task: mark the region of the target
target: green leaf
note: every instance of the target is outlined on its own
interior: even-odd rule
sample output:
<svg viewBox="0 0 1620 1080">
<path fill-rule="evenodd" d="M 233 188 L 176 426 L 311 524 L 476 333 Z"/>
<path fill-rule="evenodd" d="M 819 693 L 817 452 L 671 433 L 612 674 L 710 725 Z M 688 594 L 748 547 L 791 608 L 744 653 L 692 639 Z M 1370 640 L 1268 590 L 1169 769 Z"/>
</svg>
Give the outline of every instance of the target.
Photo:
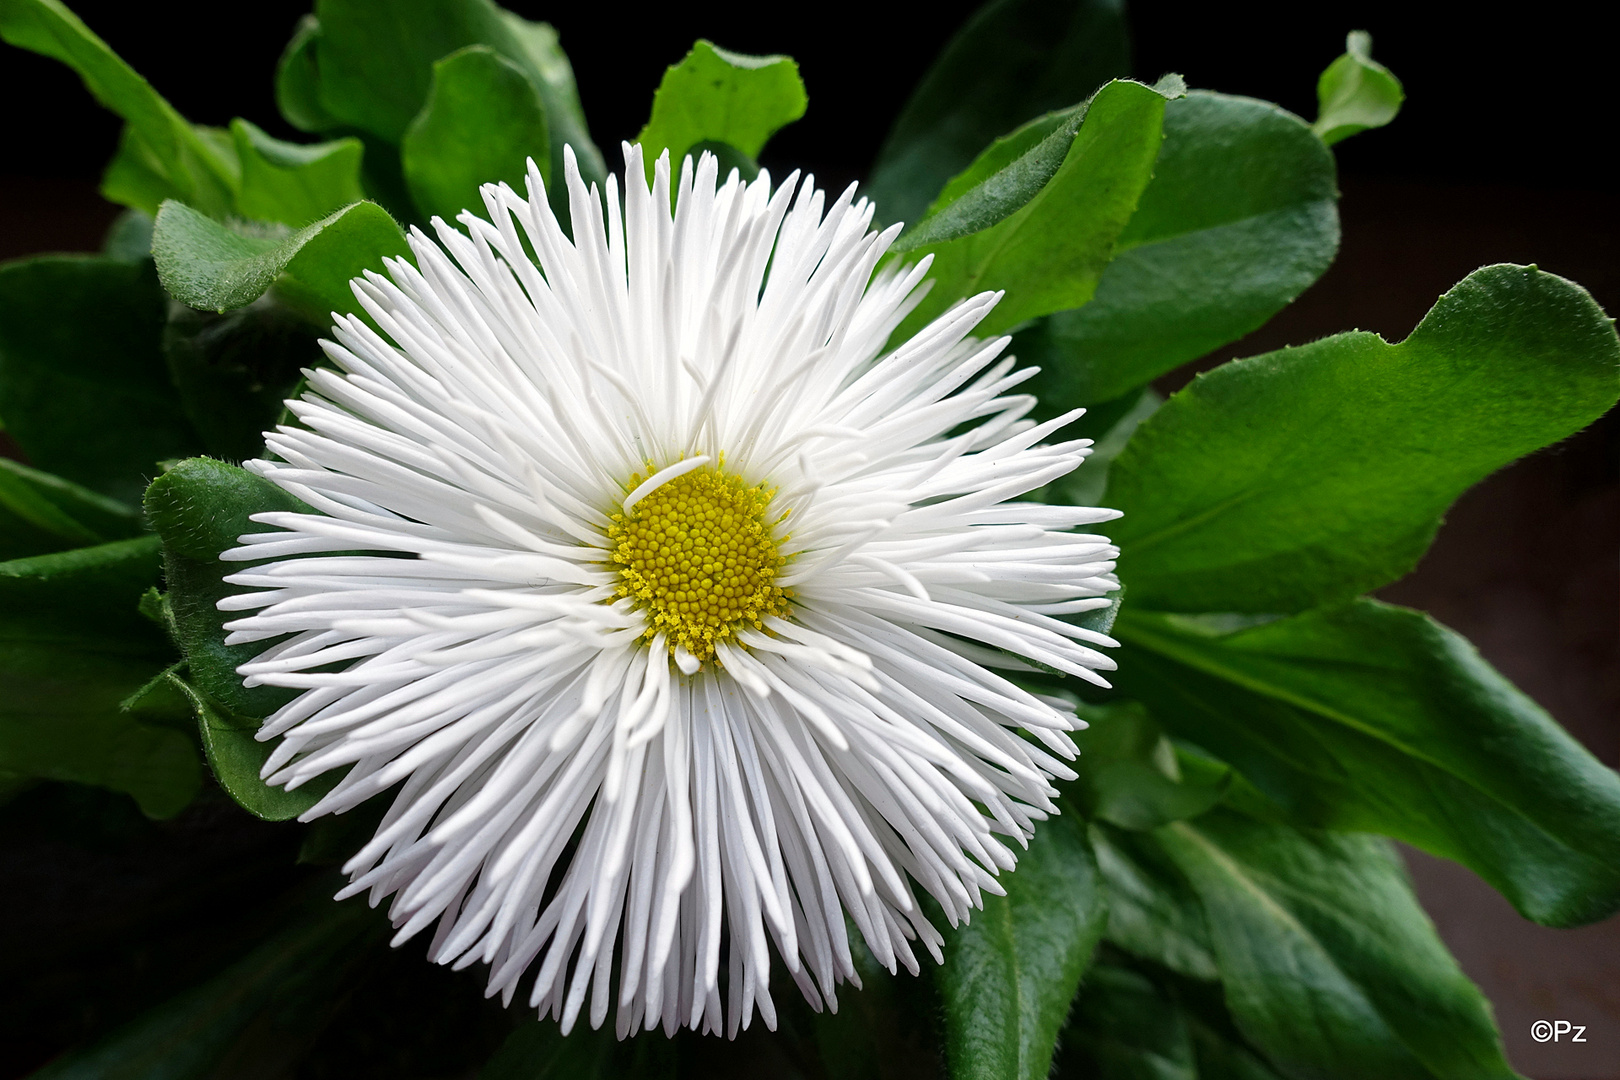
<svg viewBox="0 0 1620 1080">
<path fill-rule="evenodd" d="M 19 776 L 72 781 L 129 793 L 150 817 L 169 817 L 184 808 L 200 788 L 201 772 L 197 752 L 185 737 L 174 730 L 142 723 L 120 710 L 120 704 L 172 661 L 173 653 L 161 631 L 138 615 L 139 597 L 158 574 L 157 538 L 147 537 L 0 563 L 0 683 L 6 690 L 0 702 L 0 771 Z"/>
<path fill-rule="evenodd" d="M 134 508 L 51 474 L 33 469 L 11 460 L 0 458 L 0 561 L 134 537 L 142 531 L 141 517 Z"/>
<path fill-rule="evenodd" d="M 1201 904 L 1180 871 L 1152 837 L 1094 822 L 1088 832 L 1105 889 L 1108 916 L 1105 939 L 1122 950 L 1191 978 L 1213 981 L 1218 974 Z"/>
<path fill-rule="evenodd" d="M 1299 118 L 1266 102 L 1199 91 L 1165 105 L 1164 140 L 1152 177 L 1089 304 L 1053 315 L 1017 335 L 1013 347 L 1021 359 L 1044 369 L 1028 386 L 1053 411 L 1110 400 L 1257 328 L 1314 282 L 1333 261 L 1339 238 L 1333 157 Z"/>
<path fill-rule="evenodd" d="M 359 139 L 347 138 L 311 145 L 296 144 L 275 139 L 245 120 L 235 119 L 230 128 L 242 168 L 241 188 L 237 197 L 237 210 L 246 217 L 301 227 L 365 197 L 360 178 L 363 149 Z"/>
<path fill-rule="evenodd" d="M 914 226 L 898 239 L 892 248 L 899 253 L 961 237 L 991 227 L 1024 206 L 1040 192 L 1062 166 L 1089 108 L 1089 102 L 1036 118 L 992 143 L 968 168 L 951 180 Z"/>
<path fill-rule="evenodd" d="M 935 972 L 944 1008 L 945 1042 L 951 1077 L 1005 1080 L 1043 1080 L 1049 1073 L 1057 1035 L 1107 918 L 1095 862 L 1080 822 L 1066 815 L 1043 822 L 1014 873 L 1003 877 L 1006 897 L 985 897 L 984 909 L 946 938 L 944 964 Z"/>
<path fill-rule="evenodd" d="M 1594 758 L 1536 705 L 1487 664 L 1467 641 L 1419 612 L 1363 600 L 1225 634 L 1189 618 L 1124 610 L 1114 632 L 1129 646 L 1120 659 L 1120 686 L 1149 704 L 1164 725 L 1230 762 L 1299 822 L 1330 828 L 1384 833 L 1469 866 L 1505 895 L 1527 919 L 1560 926 L 1591 922 L 1620 908 L 1620 777 Z"/>
<path fill-rule="evenodd" d="M 285 120 L 295 128 L 310 133 L 322 133 L 342 127 L 342 121 L 327 111 L 321 99 L 316 44 L 320 29 L 319 21 L 314 14 L 306 14 L 300 20 L 277 65 L 275 80 L 275 92 L 278 109 Z"/>
<path fill-rule="evenodd" d="M 1197 891 L 1204 906 L 1228 1006 L 1240 1030 L 1286 1074 L 1315 1077 L 1456 1078 L 1512 1077 L 1485 998 L 1461 972 L 1412 894 L 1399 861 L 1386 843 L 1373 837 L 1297 831 L 1218 811 L 1192 822 L 1177 822 L 1154 834 Z"/>
<path fill-rule="evenodd" d="M 1163 404 L 1164 398 L 1150 388 L 1144 387 L 1123 397 L 1088 408 L 1086 414 L 1065 430 L 1065 437 L 1087 437 L 1095 439 L 1092 451 L 1078 469 L 1051 482 L 1039 497 L 1040 501 L 1085 506 L 1101 506 L 1111 465 L 1128 443 L 1136 428 Z M 1042 403 L 1033 411 L 1042 419 L 1052 418 L 1064 410 Z"/>
<path fill-rule="evenodd" d="M 1064 1074 L 1120 1080 L 1200 1080 L 1195 1050 L 1186 1016 L 1169 993 L 1142 974 L 1120 965 L 1098 963 L 1088 970 L 1063 1037 Z"/>
<path fill-rule="evenodd" d="M 485 183 L 509 182 L 517 191 L 523 191 L 527 160 L 534 157 L 549 188 L 552 174 L 546 111 L 536 88 L 519 67 L 487 46 L 475 45 L 458 51 L 433 64 L 433 79 L 426 103 L 406 131 L 401 146 L 404 174 L 414 202 L 424 214 L 453 222 L 462 210 L 485 211 L 479 189 Z"/>
<path fill-rule="evenodd" d="M 384 257 L 409 255 L 402 231 L 386 211 L 374 203 L 358 202 L 290 235 L 258 235 L 223 225 L 180 203 L 166 202 L 157 215 L 152 250 L 161 282 L 173 297 L 194 308 L 219 312 L 249 305 L 275 284 L 279 299 L 318 325 L 329 325 L 331 312 L 350 313 L 360 311 L 348 282 L 365 270 L 384 271 Z"/>
<path fill-rule="evenodd" d="M 235 713 L 177 675 L 167 674 L 168 683 L 183 695 L 195 713 L 208 763 L 219 785 L 240 805 L 259 818 L 271 821 L 290 820 L 310 809 L 336 785 L 341 773 L 328 774 L 291 791 L 268 785 L 260 779 L 261 772 L 274 747 L 273 743 L 257 741 L 255 734 L 261 725 L 260 720 Z"/>
<path fill-rule="evenodd" d="M 1402 85 L 1392 72 L 1371 58 L 1372 38 L 1366 31 L 1352 31 L 1346 37 L 1346 52 L 1325 69 L 1318 82 L 1319 117 L 1311 129 L 1328 146 L 1360 132 L 1384 126 L 1396 118 L 1405 97 Z"/>
<path fill-rule="evenodd" d="M 975 331 L 988 335 L 1036 316 L 1081 305 L 1089 300 L 1149 177 L 1159 148 L 1166 95 L 1179 92 L 1174 85 L 1163 91 L 1132 82 L 1118 81 L 1106 85 L 1092 100 L 1057 172 L 1017 210 L 989 227 L 958 238 L 923 245 L 905 252 L 907 262 L 933 253 L 932 290 L 896 333 L 900 338 L 912 334 L 959 299 L 987 290 L 1004 289 L 1007 294 Z"/>
<path fill-rule="evenodd" d="M 992 140 L 1038 116 L 1081 102 L 1111 79 L 1128 76 L 1131 67 L 1126 27 L 1120 0 L 992 0 L 956 33 L 907 102 L 880 152 L 866 190 L 884 221 L 916 223 L 948 179 L 960 173 Z"/>
<path fill-rule="evenodd" d="M 1530 267 L 1500 265 L 1476 271 L 1445 295 L 1405 341 L 1393 345 L 1370 333 L 1352 332 L 1230 364 L 1200 376 L 1142 425 L 1112 467 L 1104 503 L 1125 513 L 1109 532 L 1122 551 L 1120 570 L 1136 606 L 1177 611 L 1288 612 L 1355 596 L 1403 576 L 1427 548 L 1447 507 L 1468 487 L 1525 453 L 1571 435 L 1603 414 L 1620 394 L 1620 346 L 1611 322 L 1580 286 Z"/>
<path fill-rule="evenodd" d="M 317 6 L 319 32 L 315 39 L 322 101 L 332 116 L 397 145 L 428 98 L 434 62 L 468 45 L 487 45 L 519 67 L 539 92 L 548 121 L 551 149 L 551 175 L 562 175 L 564 145 L 573 147 L 586 184 L 605 179 L 602 156 L 590 139 L 570 65 L 550 24 L 529 22 L 487 0 L 320 0 Z"/>
<path fill-rule="evenodd" d="M 174 397 L 160 348 L 166 301 L 150 263 L 130 263 L 99 256 L 51 255 L 0 265 L 0 415 L 35 466 L 101 493 L 134 504 L 159 461 L 195 452 L 199 442 Z"/>
<path fill-rule="evenodd" d="M 194 128 L 59 0 L 0 0 L 0 36 L 11 44 L 58 60 L 76 70 L 95 99 L 128 122 L 120 157 L 133 156 L 148 173 L 164 184 L 163 194 L 153 200 L 154 189 L 148 183 L 141 192 L 118 182 L 103 187 L 109 198 L 154 213 L 161 197 L 179 197 L 214 215 L 230 211 L 235 184 L 233 167 L 228 155 Z"/>
<path fill-rule="evenodd" d="M 659 1080 L 676 1076 L 677 1057 L 676 1044 L 659 1032 L 639 1033 L 621 1042 L 616 1036 L 611 1023 L 596 1031 L 581 1023 L 566 1038 L 548 1017 L 537 1021 L 530 1017 L 513 1031 L 493 1057 L 478 1073 L 478 1080 Z"/>
<path fill-rule="evenodd" d="M 103 254 L 118 261 L 136 263 L 150 259 L 151 239 L 153 224 L 152 216 L 140 210 L 125 209 L 109 228 L 103 243 Z"/>
<path fill-rule="evenodd" d="M 1077 782 L 1065 791 L 1067 797 L 1078 803 L 1087 819 L 1100 819 L 1128 829 L 1153 829 L 1172 821 L 1199 815 L 1217 804 L 1229 779 L 1222 771 L 1211 777 L 1183 777 L 1172 745 L 1138 702 L 1123 702 L 1118 704 L 1081 706 L 1080 714 L 1091 726 L 1074 736 L 1080 752 Z"/>
<path fill-rule="evenodd" d="M 199 1080 L 214 1077 L 269 1077 L 293 1075 L 298 1061 L 313 1045 L 338 1003 L 352 988 L 372 948 L 386 937 L 387 924 L 358 900 L 336 905 L 326 898 L 336 883 L 321 878 L 290 924 L 215 977 L 158 1005 L 88 1048 L 58 1059 L 32 1076 L 32 1080 Z"/>
<path fill-rule="evenodd" d="M 220 562 L 219 553 L 237 545 L 237 537 L 265 529 L 250 520 L 251 514 L 279 511 L 308 511 L 308 507 L 274 485 L 235 466 L 199 457 L 178 463 L 153 482 L 145 498 L 146 515 L 162 540 L 171 630 L 189 663 L 191 684 L 233 713 L 261 720 L 294 696 L 296 692 L 268 686 L 245 688 L 235 669 L 265 650 L 263 642 L 226 646 L 223 623 L 234 617 L 217 610 L 217 601 L 240 590 L 222 581 L 225 574 L 251 564 Z"/>
<path fill-rule="evenodd" d="M 648 121 L 635 140 L 643 146 L 648 178 L 652 177 L 654 164 L 662 151 L 669 150 L 674 175 L 678 177 L 683 158 L 702 142 L 725 143 L 753 162 L 774 132 L 805 115 L 807 96 L 795 62 L 787 56 L 751 56 L 726 51 L 705 40 L 698 40 L 680 64 L 668 67 L 656 92 Z"/>
<path fill-rule="evenodd" d="M 263 433 L 275 426 L 301 378 L 301 370 L 324 361 L 315 331 L 307 320 L 268 294 L 244 307 L 220 314 L 199 311 L 174 303 L 162 336 L 170 374 L 186 413 L 201 436 L 204 451 L 219 458 L 240 461 L 263 453 Z"/>
</svg>

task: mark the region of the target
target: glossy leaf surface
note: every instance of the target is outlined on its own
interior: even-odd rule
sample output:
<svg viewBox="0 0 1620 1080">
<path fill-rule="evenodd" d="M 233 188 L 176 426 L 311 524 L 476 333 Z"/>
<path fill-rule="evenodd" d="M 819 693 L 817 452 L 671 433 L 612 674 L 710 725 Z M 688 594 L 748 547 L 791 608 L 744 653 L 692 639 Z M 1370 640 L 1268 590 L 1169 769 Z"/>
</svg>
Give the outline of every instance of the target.
<svg viewBox="0 0 1620 1080">
<path fill-rule="evenodd" d="M 654 98 L 650 118 L 635 141 L 643 145 L 649 180 L 658 155 L 669 150 L 674 178 L 679 176 L 682 159 L 703 142 L 723 143 L 753 161 L 770 137 L 779 129 L 804 115 L 808 99 L 795 62 L 787 56 L 750 56 L 731 52 L 700 39 L 681 62 L 667 69 Z"/>
<path fill-rule="evenodd" d="M 1391 345 L 1372 333 L 1352 332 L 1230 364 L 1201 376 L 1142 424 L 1112 467 L 1103 504 L 1125 512 L 1109 533 L 1121 549 L 1120 573 L 1138 607 L 1183 611 L 1288 612 L 1349 598 L 1403 576 L 1427 548 L 1447 507 L 1468 487 L 1525 453 L 1569 436 L 1602 415 L 1620 395 L 1620 347 L 1612 323 L 1580 286 L 1532 267 L 1501 265 L 1478 270 L 1445 294 L 1405 341 Z"/>
<path fill-rule="evenodd" d="M 1620 779 L 1484 661 L 1467 641 L 1419 612 L 1362 600 L 1228 633 L 1193 620 L 1125 610 L 1114 631 L 1130 648 L 1120 658 L 1119 683 L 1127 693 L 1149 703 L 1158 721 L 1230 762 L 1301 823 L 1337 829 L 1381 832 L 1469 866 L 1505 895 L 1528 918 L 1555 926 L 1598 920 L 1620 907 Z"/>
<path fill-rule="evenodd" d="M 1051 411 L 1108 401 L 1256 329 L 1318 279 L 1332 262 L 1340 239 L 1333 157 L 1300 119 L 1273 104 L 1198 90 L 1165 105 L 1164 140 L 1149 183 L 1088 304 L 1052 315 L 1017 335 L 1014 346 L 1021 361 L 1043 367 L 1029 387 Z"/>
<path fill-rule="evenodd" d="M 539 93 L 520 68 L 487 46 L 469 46 L 436 62 L 427 102 L 404 134 L 401 151 L 404 174 L 414 202 L 423 214 L 453 222 L 463 209 L 487 216 L 479 191 L 482 184 L 505 182 L 523 193 L 527 159 L 534 158 L 549 186 L 552 180 L 547 117 Z"/>
</svg>

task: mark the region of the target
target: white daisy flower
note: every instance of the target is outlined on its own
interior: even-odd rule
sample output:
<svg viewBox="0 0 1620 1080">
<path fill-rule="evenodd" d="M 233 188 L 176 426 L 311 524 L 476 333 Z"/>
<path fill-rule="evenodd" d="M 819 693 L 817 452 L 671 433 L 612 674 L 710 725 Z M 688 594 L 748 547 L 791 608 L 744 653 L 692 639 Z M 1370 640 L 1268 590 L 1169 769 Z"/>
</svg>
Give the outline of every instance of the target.
<svg viewBox="0 0 1620 1080">
<path fill-rule="evenodd" d="M 1111 639 L 1059 618 L 1107 605 L 1116 551 L 1103 537 L 1072 532 L 1115 512 L 1012 501 L 1079 466 L 1090 441 L 1041 443 L 1080 412 L 1035 425 L 1005 344 L 969 337 L 999 294 L 967 299 L 889 353 L 884 342 L 921 297 L 927 265 L 873 273 L 899 227 L 871 233 L 872 207 L 849 190 L 828 205 L 811 181 L 719 180 L 713 156 L 684 161 L 672 204 L 667 154 L 648 187 L 640 147 L 628 147 L 624 198 L 610 177 L 604 199 L 566 162 L 574 239 L 561 230 L 531 161 L 526 200 L 504 184 L 482 189 L 489 221 L 468 213 L 410 238 L 414 258 L 352 284 L 371 321 L 342 316 L 289 426 L 266 436 L 271 458 L 247 465 L 317 511 L 256 515 L 268 528 L 221 557 L 258 564 L 227 579 L 251 588 L 220 607 L 253 612 L 228 624 L 230 642 L 274 642 L 241 672 L 247 682 L 302 689 L 258 734 L 279 741 L 262 775 L 289 788 L 348 769 L 304 819 L 341 812 L 397 787 L 377 835 L 345 865 L 349 894 L 391 897 L 397 945 L 437 923 L 428 955 L 439 964 L 491 964 L 489 991 L 509 1003 L 526 971 L 535 973 L 528 1004 L 572 1027 L 588 999 L 593 1028 L 615 1007 L 618 1034 L 655 1026 L 736 1032 L 757 1010 L 772 1027 L 771 945 L 813 1008 L 835 1007 L 838 982 L 857 982 L 845 914 L 882 965 L 918 970 L 915 941 L 940 960 L 941 934 L 921 913 L 914 887 L 933 895 L 953 925 L 980 904 L 1047 814 L 1079 721 L 1064 702 L 1030 693 L 995 671 L 1040 665 L 1102 684 Z"/>
</svg>

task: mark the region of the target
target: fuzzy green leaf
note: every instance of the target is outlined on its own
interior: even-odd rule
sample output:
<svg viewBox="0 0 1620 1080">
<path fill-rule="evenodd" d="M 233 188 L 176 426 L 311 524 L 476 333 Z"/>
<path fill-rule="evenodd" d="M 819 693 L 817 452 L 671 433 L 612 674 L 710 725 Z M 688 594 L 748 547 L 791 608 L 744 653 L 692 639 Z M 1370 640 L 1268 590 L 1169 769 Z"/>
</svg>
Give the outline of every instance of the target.
<svg viewBox="0 0 1620 1080">
<path fill-rule="evenodd" d="M 249 218 L 303 227 L 365 197 L 360 178 L 363 149 L 359 139 L 347 138 L 311 145 L 291 143 L 273 138 L 246 120 L 232 120 L 231 130 L 242 169 L 241 187 L 237 197 L 237 211 Z"/>
<path fill-rule="evenodd" d="M 234 712 L 174 673 L 165 675 L 169 684 L 183 695 L 196 716 L 203 747 L 211 770 L 222 788 L 240 805 L 259 818 L 272 821 L 290 820 L 308 810 L 334 787 L 341 773 L 329 773 L 293 790 L 270 786 L 260 779 L 260 774 L 274 747 L 273 743 L 259 741 L 254 737 L 262 722 Z"/>
<path fill-rule="evenodd" d="M 1218 811 L 1195 821 L 1174 823 L 1154 834 L 1197 892 L 1205 909 L 1227 1004 L 1240 1030 L 1286 1074 L 1349 1080 L 1512 1077 L 1485 998 L 1461 972 L 1417 902 L 1395 853 L 1378 838 L 1330 833 L 1306 833 Z"/>
<path fill-rule="evenodd" d="M 1505 895 L 1527 919 L 1560 926 L 1591 922 L 1620 909 L 1620 779 L 1484 661 L 1467 641 L 1418 612 L 1362 600 L 1228 633 L 1195 618 L 1154 615 L 1126 607 L 1114 631 L 1126 645 L 1117 680 L 1124 691 L 1149 703 L 1161 723 L 1231 763 L 1300 823 L 1335 829 L 1381 832 L 1469 866 Z"/>
<path fill-rule="evenodd" d="M 991 141 L 1037 117 L 1081 102 L 1110 79 L 1127 77 L 1131 67 L 1125 22 L 1120 0 L 993 0 L 976 13 L 949 42 L 902 110 L 880 152 L 866 189 L 884 221 L 916 223 L 950 178 L 962 172 Z"/>
<path fill-rule="evenodd" d="M 551 25 L 527 21 L 487 0 L 320 0 L 316 7 L 320 30 L 315 39 L 322 101 L 332 116 L 396 145 L 428 99 L 434 62 L 469 45 L 487 45 L 522 70 L 542 98 L 549 127 L 552 175 L 563 175 L 563 146 L 573 146 L 585 182 L 600 182 L 606 177 L 602 156 L 590 139 L 570 64 Z"/>
<path fill-rule="evenodd" d="M 1223 366 L 1195 380 L 1142 425 L 1112 467 L 1103 503 L 1125 512 L 1109 533 L 1121 549 L 1120 572 L 1136 606 L 1175 611 L 1288 612 L 1352 597 L 1403 576 L 1427 548 L 1447 507 L 1467 488 L 1517 457 L 1571 435 L 1603 414 L 1620 395 L 1620 345 L 1611 322 L 1580 286 L 1530 267 L 1502 265 L 1478 270 L 1443 296 L 1406 341 L 1391 345 L 1372 333 L 1353 332 Z"/>
<path fill-rule="evenodd" d="M 332 312 L 347 313 L 360 311 L 348 282 L 365 270 L 382 271 L 384 257 L 409 255 L 402 231 L 386 211 L 374 203 L 358 202 L 290 235 L 257 235 L 225 226 L 180 203 L 166 202 L 158 214 L 154 228 L 153 254 L 161 281 L 171 295 L 193 308 L 221 312 L 251 304 L 275 284 L 280 299 L 316 324 L 327 325 Z"/>
<path fill-rule="evenodd" d="M 200 311 L 172 304 L 162 338 L 170 375 L 186 413 L 201 436 L 204 451 L 225 460 L 240 461 L 263 453 L 263 432 L 274 427 L 302 377 L 301 370 L 324 361 L 315 330 L 307 319 L 279 302 L 273 293 L 224 314 Z"/>
<path fill-rule="evenodd" d="M 1081 823 L 1067 815 L 1044 821 L 1013 874 L 1002 877 L 1006 897 L 985 897 L 984 908 L 945 940 L 945 963 L 935 973 L 944 1009 L 945 1040 L 951 1075 L 966 1080 L 1043 1080 L 1049 1072 L 1057 1035 L 1106 920 L 1106 911 L 1095 862 Z"/>
<path fill-rule="evenodd" d="M 485 45 L 464 48 L 436 62 L 427 102 L 406 131 L 401 146 L 404 175 L 414 201 L 423 214 L 453 222 L 462 210 L 485 213 L 479 190 L 483 184 L 505 182 L 523 192 L 527 160 L 533 157 L 549 187 L 552 178 L 547 115 L 538 91 L 520 68 Z"/>
<path fill-rule="evenodd" d="M 197 752 L 185 737 L 172 729 L 144 724 L 121 710 L 120 703 L 173 661 L 173 651 L 160 630 L 137 613 L 139 598 L 158 575 L 157 538 L 145 537 L 0 563 L 0 722 L 0 771 L 13 775 L 79 782 L 130 793 L 148 816 L 169 817 L 185 807 L 200 788 L 201 772 Z"/>
<path fill-rule="evenodd" d="M 736 150 L 752 163 L 772 134 L 804 115 L 808 99 L 795 62 L 787 56 L 747 56 L 722 49 L 705 40 L 699 40 L 679 64 L 668 67 L 656 92 L 649 120 L 635 140 L 643 146 L 648 178 L 652 177 L 654 164 L 662 151 L 669 150 L 673 174 L 678 177 L 682 159 L 702 143 L 722 143 Z"/>
<path fill-rule="evenodd" d="M 932 290 L 896 333 L 899 339 L 911 335 L 959 299 L 984 291 L 1002 289 L 1008 293 L 975 331 L 986 336 L 1033 317 L 1078 306 L 1089 300 L 1149 178 L 1161 141 L 1161 126 L 1167 97 L 1180 93 L 1179 80 L 1160 89 L 1120 80 L 1105 86 L 1093 99 L 1058 168 L 1026 201 L 1011 196 L 1000 201 L 1019 208 L 980 231 L 906 250 L 907 262 L 932 253 Z M 962 196 L 964 200 L 997 181 L 993 175 Z M 1040 170 L 1025 170 L 1028 182 L 1038 181 Z M 1006 168 L 1025 169 L 1027 154 Z M 1027 153 L 1044 153 L 1039 144 Z"/>
<path fill-rule="evenodd" d="M 34 466 L 133 505 L 160 461 L 197 451 L 199 442 L 174 397 L 160 347 L 166 300 L 149 262 L 130 263 L 104 257 L 52 255 L 0 265 L 0 414 Z"/>
<path fill-rule="evenodd" d="M 1063 1074 L 1119 1080 L 1199 1080 L 1198 1062 L 1188 1019 L 1165 989 L 1140 973 L 1120 965 L 1098 963 L 1087 972 L 1070 1021 L 1063 1032 Z"/>
<path fill-rule="evenodd" d="M 201 134 L 59 0 L 0 0 L 0 37 L 14 45 L 54 58 L 76 70 L 95 99 L 128 122 L 123 153 L 139 158 L 142 166 L 166 185 L 162 197 L 179 197 L 214 215 L 229 212 L 235 187 L 234 165 L 221 147 Z M 159 200 L 151 199 L 152 188 L 132 199 L 126 187 L 110 183 L 108 197 L 150 213 L 155 212 Z"/>
<path fill-rule="evenodd" d="M 1319 117 L 1311 129 L 1328 146 L 1360 132 L 1386 125 L 1397 117 L 1405 96 L 1402 85 L 1392 72 L 1371 58 L 1372 37 L 1364 31 L 1352 31 L 1346 38 L 1346 52 L 1325 69 L 1318 82 Z"/>
<path fill-rule="evenodd" d="M 201 457 L 178 463 L 153 482 L 145 498 L 146 515 L 162 540 L 170 629 L 189 663 L 190 682 L 227 710 L 255 720 L 263 719 L 294 695 L 292 691 L 266 686 L 245 688 L 235 669 L 265 650 L 262 641 L 226 647 L 223 623 L 233 617 L 217 609 L 217 601 L 240 590 L 222 581 L 225 575 L 250 564 L 220 562 L 220 552 L 236 546 L 239 535 L 266 530 L 249 519 L 253 513 L 280 511 L 308 511 L 307 507 L 274 485 L 235 466 Z"/>
<path fill-rule="evenodd" d="M 1148 185 L 1089 304 L 1052 315 L 1017 336 L 1013 347 L 1021 360 L 1044 369 L 1027 385 L 1052 412 L 1112 399 L 1257 328 L 1314 282 L 1332 262 L 1339 240 L 1334 159 L 1300 119 L 1268 102 L 1198 91 L 1165 106 L 1164 142 Z"/>
</svg>

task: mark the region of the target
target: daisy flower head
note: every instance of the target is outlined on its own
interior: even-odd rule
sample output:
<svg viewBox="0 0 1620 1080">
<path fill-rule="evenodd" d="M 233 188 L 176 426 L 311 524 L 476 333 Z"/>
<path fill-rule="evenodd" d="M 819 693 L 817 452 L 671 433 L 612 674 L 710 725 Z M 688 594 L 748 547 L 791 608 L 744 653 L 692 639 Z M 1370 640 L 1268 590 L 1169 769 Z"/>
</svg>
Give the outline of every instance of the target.
<svg viewBox="0 0 1620 1080">
<path fill-rule="evenodd" d="M 574 235 L 560 227 L 532 161 L 525 196 L 504 185 L 483 188 L 485 210 L 410 236 L 414 257 L 352 283 L 368 318 L 337 317 L 321 368 L 251 469 L 306 502 L 311 513 L 270 513 L 223 558 L 241 562 L 229 642 L 265 642 L 244 680 L 301 690 L 258 734 L 276 742 L 263 778 L 288 788 L 346 769 L 305 820 L 396 790 L 376 835 L 345 866 L 351 893 L 390 898 L 397 944 L 432 929 L 429 958 L 447 965 L 489 964 L 489 992 L 509 1003 L 525 980 L 531 1008 L 599 1027 L 612 1009 L 619 1035 L 656 1026 L 736 1033 L 756 1012 L 772 1027 L 771 949 L 813 1007 L 835 1007 L 839 981 L 858 982 L 845 915 L 881 964 L 918 971 L 917 945 L 940 960 L 942 936 L 919 909 L 917 887 L 934 896 L 951 924 L 967 918 L 1048 813 L 1080 722 L 1064 702 L 1027 691 L 1000 672 L 1038 665 L 1102 684 L 1110 639 L 1061 617 L 1108 605 L 1116 550 L 1102 537 L 1074 531 L 1114 512 L 1016 500 L 1080 465 L 1089 441 L 1045 442 L 1079 411 L 1037 425 L 1003 338 L 970 336 L 999 295 L 968 298 L 891 351 L 887 340 L 922 297 L 928 265 L 876 268 L 900 228 L 871 232 L 872 206 L 849 190 L 829 201 L 810 179 L 720 178 L 714 157 L 657 162 L 649 184 L 640 148 L 627 146 L 625 179 L 587 190 L 569 155 L 565 174 Z"/>
</svg>

